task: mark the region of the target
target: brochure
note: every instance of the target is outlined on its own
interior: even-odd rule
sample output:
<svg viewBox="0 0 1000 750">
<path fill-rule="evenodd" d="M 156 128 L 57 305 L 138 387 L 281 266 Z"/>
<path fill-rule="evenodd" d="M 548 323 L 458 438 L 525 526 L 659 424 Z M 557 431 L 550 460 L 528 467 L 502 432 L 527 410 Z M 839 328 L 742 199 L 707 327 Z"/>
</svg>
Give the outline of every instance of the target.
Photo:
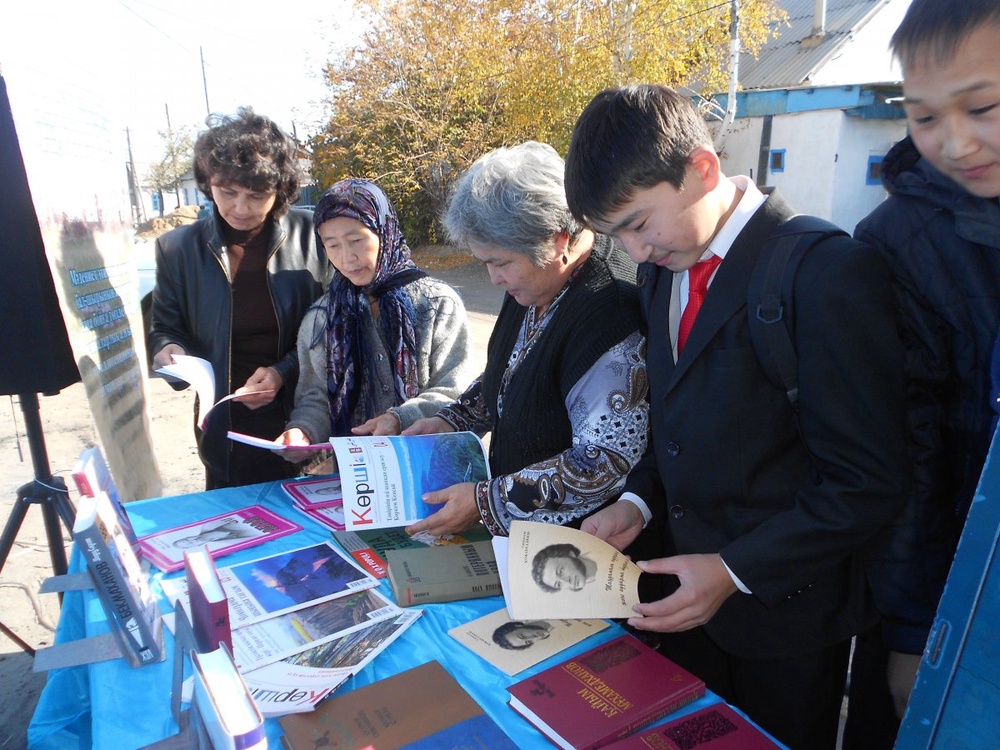
<svg viewBox="0 0 1000 750">
<path fill-rule="evenodd" d="M 343 493 L 346 528 L 352 530 L 406 526 L 435 512 L 439 507 L 427 505 L 422 499 L 424 494 L 464 482 L 476 482 L 490 479 L 486 451 L 478 436 L 471 432 L 456 432 L 425 435 L 399 436 L 356 436 L 331 439 L 339 467 Z"/>
<path fill-rule="evenodd" d="M 379 583 L 375 578 L 365 573 L 331 542 L 321 543 L 218 569 L 219 579 L 228 598 L 231 628 L 235 631 L 244 626 L 328 600 L 374 587 Z M 187 583 L 184 577 L 160 580 L 163 591 L 171 602 L 179 601 L 187 610 L 189 599 Z"/>
<path fill-rule="evenodd" d="M 290 480 L 281 483 L 282 488 L 300 508 L 322 508 L 343 504 L 343 497 L 340 478 L 336 475 L 322 477 Z"/>
<path fill-rule="evenodd" d="M 512 521 L 508 537 L 494 536 L 493 543 L 507 609 L 512 619 L 583 618 L 625 618 L 637 616 L 632 607 L 639 602 L 638 585 L 641 569 L 624 554 L 606 542 L 578 529 L 537 522 Z"/>
<path fill-rule="evenodd" d="M 372 588 L 315 604 L 233 631 L 234 658 L 239 668 L 244 671 L 260 667 L 363 628 L 372 623 L 399 615 L 402 611 Z"/>
<path fill-rule="evenodd" d="M 514 675 L 609 627 L 608 621 L 599 619 L 511 620 L 506 609 L 501 609 L 448 631 L 449 635 L 497 668 L 509 675 Z"/>
<path fill-rule="evenodd" d="M 164 572 L 172 572 L 183 568 L 183 550 L 198 546 L 207 545 L 214 559 L 301 530 L 301 526 L 282 517 L 261 505 L 253 505 L 150 534 L 138 539 L 138 545 L 145 557 L 154 565 Z"/>
<path fill-rule="evenodd" d="M 217 406 L 242 394 L 230 394 L 215 402 L 215 378 L 211 363 L 202 358 L 188 355 L 173 355 L 174 363 L 158 368 L 155 372 L 162 375 L 179 379 L 190 384 L 196 391 L 199 405 L 198 424 L 204 428 L 209 412 Z M 264 390 L 257 393 L 273 392 L 271 390 Z"/>
<path fill-rule="evenodd" d="M 402 610 L 396 617 L 368 623 L 364 627 L 292 656 L 245 673 L 245 680 L 262 714 L 269 717 L 312 710 L 318 703 L 331 695 L 352 676 L 359 672 L 409 628 L 422 615 L 422 609 Z"/>
</svg>

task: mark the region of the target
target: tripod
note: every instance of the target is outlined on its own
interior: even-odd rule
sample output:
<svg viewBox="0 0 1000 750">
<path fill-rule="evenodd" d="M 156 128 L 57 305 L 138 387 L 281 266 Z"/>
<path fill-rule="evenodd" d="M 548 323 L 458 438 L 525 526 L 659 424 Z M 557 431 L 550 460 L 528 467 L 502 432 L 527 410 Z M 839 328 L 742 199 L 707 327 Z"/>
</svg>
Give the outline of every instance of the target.
<svg viewBox="0 0 1000 750">
<path fill-rule="evenodd" d="M 68 568 L 65 548 L 59 523 L 60 518 L 68 531 L 72 531 L 75 515 L 75 509 L 70 501 L 65 481 L 51 474 L 40 417 L 38 395 L 33 394 L 19 394 L 34 471 L 34 480 L 20 487 L 17 492 L 17 498 L 0 538 L 0 573 L 2 571 L 30 505 L 38 503 L 41 507 L 54 576 L 66 574 Z M 34 649 L 0 622 L 0 631 L 16 642 L 25 652 L 34 655 Z"/>
</svg>

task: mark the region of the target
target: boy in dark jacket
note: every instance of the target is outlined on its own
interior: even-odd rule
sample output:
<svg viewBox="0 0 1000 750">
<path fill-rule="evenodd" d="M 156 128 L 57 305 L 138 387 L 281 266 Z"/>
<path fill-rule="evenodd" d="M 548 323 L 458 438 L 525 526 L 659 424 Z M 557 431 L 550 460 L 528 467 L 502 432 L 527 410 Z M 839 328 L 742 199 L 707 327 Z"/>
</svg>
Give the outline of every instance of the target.
<svg viewBox="0 0 1000 750">
<path fill-rule="evenodd" d="M 1000 319 L 1000 87 L 1000 1 L 964 0 L 960 3 L 914 0 L 889 45 L 902 65 L 909 136 L 894 146 L 882 164 L 882 181 L 891 196 L 857 226 L 856 237 L 878 248 L 891 266 L 906 356 L 910 453 L 915 479 L 905 512 L 886 535 L 869 570 L 883 616 L 883 627 L 858 640 L 852 671 L 852 695 L 844 748 L 891 747 L 910 691 L 964 519 L 976 487 L 994 429 L 991 359 Z"/>
</svg>

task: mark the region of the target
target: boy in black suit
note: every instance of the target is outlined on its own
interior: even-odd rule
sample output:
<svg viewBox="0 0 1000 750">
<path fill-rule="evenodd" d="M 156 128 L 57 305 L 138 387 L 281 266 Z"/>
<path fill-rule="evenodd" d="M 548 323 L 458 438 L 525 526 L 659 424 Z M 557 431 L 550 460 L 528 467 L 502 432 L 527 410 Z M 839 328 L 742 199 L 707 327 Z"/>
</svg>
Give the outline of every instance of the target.
<svg viewBox="0 0 1000 750">
<path fill-rule="evenodd" d="M 660 529 L 659 558 L 638 563 L 648 573 L 677 576 L 678 590 L 659 601 L 637 605 L 631 627 L 660 632 L 663 650 L 790 747 L 811 750 L 834 748 L 852 635 L 873 624 L 875 615 L 862 564 L 862 548 L 901 509 L 905 480 L 902 353 L 893 322 L 888 271 L 873 250 L 845 236 L 829 236 L 804 253 L 794 275 L 792 332 L 797 358 L 799 396 L 797 408 L 761 367 L 752 339 L 747 308 L 749 280 L 758 257 L 793 211 L 776 192 L 765 196 L 748 178 L 724 176 L 706 124 L 691 102 L 667 87 L 647 85 L 603 91 L 588 105 L 577 122 L 567 158 L 566 189 L 571 212 L 595 230 L 615 237 L 641 266 L 639 282 L 647 327 L 651 439 L 644 459 L 630 472 L 622 499 L 583 522 L 583 528 L 622 550 L 648 522 Z"/>
<path fill-rule="evenodd" d="M 874 580 L 884 589 L 878 601 L 883 618 L 881 627 L 859 638 L 852 671 L 851 694 L 844 748 L 892 748 L 965 518 L 976 489 L 995 426 L 997 401 L 990 378 L 999 374 L 992 354 L 1000 320 L 1000 89 L 1000 0 L 914 0 L 889 45 L 901 64 L 909 135 L 890 150 L 882 164 L 882 182 L 890 196 L 856 227 L 855 236 L 882 252 L 892 272 L 909 380 L 907 412 L 914 480 L 904 514 L 888 532 L 878 551 Z"/>
</svg>

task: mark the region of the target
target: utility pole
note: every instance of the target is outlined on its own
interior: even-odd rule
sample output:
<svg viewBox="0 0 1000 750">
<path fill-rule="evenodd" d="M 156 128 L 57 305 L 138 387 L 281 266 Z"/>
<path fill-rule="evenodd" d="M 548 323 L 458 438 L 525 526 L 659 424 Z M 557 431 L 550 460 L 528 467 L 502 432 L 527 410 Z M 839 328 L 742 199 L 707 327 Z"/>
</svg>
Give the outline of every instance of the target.
<svg viewBox="0 0 1000 750">
<path fill-rule="evenodd" d="M 206 116 L 211 116 L 211 110 L 209 104 L 209 100 L 207 88 L 207 80 L 205 71 L 205 67 L 203 51 L 203 47 L 199 47 L 203 85 L 206 109 Z"/>
<path fill-rule="evenodd" d="M 177 172 L 177 150 L 171 125 L 168 105 L 165 102 L 165 109 L 167 124 L 168 146 L 171 162 L 172 175 L 175 177 L 175 210 L 180 208 L 181 205 L 180 201 L 179 180 L 176 180 Z"/>
<path fill-rule="evenodd" d="M 126 128 L 126 132 L 128 153 L 128 178 L 130 189 L 134 220 L 137 226 L 145 221 L 145 215 L 143 203 L 132 151 L 129 128 Z"/>
</svg>

